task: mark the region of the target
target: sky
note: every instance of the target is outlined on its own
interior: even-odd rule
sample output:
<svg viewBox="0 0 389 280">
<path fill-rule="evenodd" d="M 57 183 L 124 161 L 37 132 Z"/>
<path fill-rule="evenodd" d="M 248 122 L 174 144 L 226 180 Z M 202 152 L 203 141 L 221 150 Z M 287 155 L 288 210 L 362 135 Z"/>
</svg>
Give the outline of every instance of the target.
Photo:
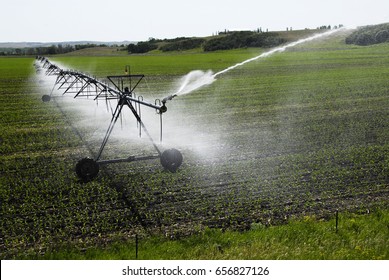
<svg viewBox="0 0 389 280">
<path fill-rule="evenodd" d="M 353 27 L 365 25 L 389 22 L 389 0 L 266 0 L 194 0 L 190 1 L 180 0 L 69 0 L 58 1 L 42 0 L 1 0 L 0 33 L 0 42 L 52 42 L 75 41 L 143 41 L 153 38 L 159 39 L 198 36 L 211 36 L 219 31 L 230 30 L 255 30 L 259 27 L 263 30 L 278 31 L 290 28 L 294 30 L 308 28 L 316 28 L 323 25 L 330 26 L 342 24 L 347 27 Z"/>
</svg>

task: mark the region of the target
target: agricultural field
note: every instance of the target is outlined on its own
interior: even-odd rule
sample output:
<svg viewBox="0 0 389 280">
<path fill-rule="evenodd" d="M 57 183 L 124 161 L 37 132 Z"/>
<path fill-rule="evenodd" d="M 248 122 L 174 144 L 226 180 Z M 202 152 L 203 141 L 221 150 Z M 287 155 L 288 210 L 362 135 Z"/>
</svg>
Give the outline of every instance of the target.
<svg viewBox="0 0 389 280">
<path fill-rule="evenodd" d="M 333 216 L 335 211 L 365 213 L 377 208 L 388 209 L 389 203 L 389 70 L 388 43 L 364 47 L 344 44 L 346 33 L 341 32 L 329 38 L 299 45 L 266 58 L 257 60 L 218 76 L 214 83 L 187 95 L 179 96 L 167 104 L 169 109 L 164 116 L 164 140 L 161 146 L 179 148 L 185 160 L 176 174 L 165 171 L 157 160 L 142 162 L 105 165 L 94 182 L 80 183 L 74 172 L 76 161 L 98 150 L 109 116 L 104 115 L 105 104 L 99 104 L 98 111 L 93 100 L 80 101 L 65 97 L 43 104 L 41 96 L 51 91 L 54 80 L 35 73 L 34 58 L 0 58 L 0 104 L 1 108 L 0 135 L 0 185 L 1 215 L 0 254 L 2 258 L 21 258 L 39 256 L 63 246 L 86 248 L 103 246 L 115 240 L 125 240 L 136 235 L 146 237 L 156 235 L 177 239 L 212 228 L 246 231 L 256 225 L 270 226 L 283 224 L 292 219 L 310 216 L 326 219 Z M 181 77 L 193 70 L 211 70 L 215 72 L 262 53 L 262 49 L 241 49 L 208 53 L 194 52 L 129 56 L 78 56 L 50 57 L 51 61 L 64 67 L 87 72 L 102 79 L 108 75 L 123 74 L 125 64 L 131 66 L 131 72 L 145 74 L 146 79 L 139 88 L 139 94 L 152 101 L 174 93 Z M 106 157 L 149 153 L 149 143 L 135 137 L 124 137 L 119 124 L 114 140 L 109 142 Z M 158 116 L 146 116 L 151 131 L 158 130 Z"/>
</svg>

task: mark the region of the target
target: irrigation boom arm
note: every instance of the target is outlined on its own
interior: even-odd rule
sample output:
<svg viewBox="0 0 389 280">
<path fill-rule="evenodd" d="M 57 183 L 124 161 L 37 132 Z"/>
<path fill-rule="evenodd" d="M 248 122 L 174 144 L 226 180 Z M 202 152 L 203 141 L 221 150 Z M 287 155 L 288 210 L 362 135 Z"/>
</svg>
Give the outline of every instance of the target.
<svg viewBox="0 0 389 280">
<path fill-rule="evenodd" d="M 83 97 L 94 97 L 94 100 L 103 98 L 107 99 L 119 99 L 124 98 L 132 102 L 146 106 L 157 110 L 161 114 L 167 111 L 166 105 L 165 104 L 167 100 L 171 100 L 174 96 L 172 95 L 162 100 L 156 100 L 154 104 L 149 102 L 143 101 L 143 98 L 135 98 L 134 90 L 143 78 L 145 75 L 129 75 L 109 76 L 107 77 L 113 86 L 98 80 L 94 77 L 78 71 L 60 69 L 60 67 L 50 62 L 47 58 L 39 57 L 38 60 L 40 60 L 46 70 L 46 75 L 56 75 L 57 77 L 55 85 L 59 85 L 59 89 L 65 89 L 63 94 L 70 93 L 75 93 L 74 98 Z M 129 79 L 130 87 L 127 91 L 123 89 L 123 79 Z M 131 81 L 132 77 L 137 79 L 136 83 L 132 85 Z M 52 97 L 51 96 L 45 96 L 47 101 Z"/>
</svg>

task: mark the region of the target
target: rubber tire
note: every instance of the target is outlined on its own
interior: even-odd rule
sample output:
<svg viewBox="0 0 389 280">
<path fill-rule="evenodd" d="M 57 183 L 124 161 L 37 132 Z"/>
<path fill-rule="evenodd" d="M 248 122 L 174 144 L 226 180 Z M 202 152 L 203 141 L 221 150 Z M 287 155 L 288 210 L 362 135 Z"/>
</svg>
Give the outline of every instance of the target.
<svg viewBox="0 0 389 280">
<path fill-rule="evenodd" d="M 98 175 L 99 171 L 99 165 L 95 160 L 88 158 L 82 158 L 76 165 L 76 173 L 79 178 L 84 182 L 88 182 L 91 181 Z"/>
<path fill-rule="evenodd" d="M 43 95 L 42 97 L 42 101 L 45 102 L 49 102 L 51 100 L 51 96 L 49 95 Z"/>
<path fill-rule="evenodd" d="M 181 152 L 176 149 L 167 149 L 169 150 L 165 150 L 162 154 L 160 160 L 163 167 L 173 173 L 179 168 L 183 161 L 183 157 L 181 153 Z"/>
</svg>

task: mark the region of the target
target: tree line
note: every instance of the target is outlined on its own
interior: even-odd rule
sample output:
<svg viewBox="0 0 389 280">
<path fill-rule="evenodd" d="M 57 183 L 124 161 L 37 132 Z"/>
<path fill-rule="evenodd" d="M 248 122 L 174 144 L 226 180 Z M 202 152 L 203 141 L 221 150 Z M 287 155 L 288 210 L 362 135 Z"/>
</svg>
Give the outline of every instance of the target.
<svg viewBox="0 0 389 280">
<path fill-rule="evenodd" d="M 389 23 L 384 23 L 386 24 L 383 24 L 367 26 L 359 28 L 351 34 L 345 39 L 346 44 L 354 44 L 364 46 L 381 43 L 388 42 L 389 42 Z"/>
<path fill-rule="evenodd" d="M 38 47 L 16 48 L 6 48 L 0 49 L 0 55 L 4 56 L 7 55 L 48 55 L 63 54 L 87 48 L 100 47 L 106 47 L 109 45 L 103 44 L 93 44 L 89 43 L 87 44 L 65 45 L 60 44 L 56 45 L 54 44 L 50 46 L 44 47 Z"/>
<path fill-rule="evenodd" d="M 201 48 L 205 51 L 213 51 L 249 47 L 273 47 L 286 42 L 286 39 L 280 37 L 278 33 L 274 32 L 246 31 L 231 31 L 227 32 L 220 32 L 218 36 L 209 40 L 206 40 L 202 38 L 187 38 L 183 37 L 169 40 L 159 40 L 152 38 L 147 41 L 138 42 L 137 44 L 131 44 L 127 47 L 130 54 L 139 53 L 146 53 L 150 51 L 158 49 L 164 52 L 169 51 L 182 51 L 197 48 Z"/>
<path fill-rule="evenodd" d="M 263 32 L 241 31 L 237 31 L 235 32 L 231 32 L 223 36 L 218 37 L 208 40 L 203 46 L 204 51 L 209 51 L 224 50 L 240 48 L 253 47 L 262 47 L 266 48 L 270 47 L 274 47 L 286 42 L 286 39 L 280 37 L 278 33 L 274 32 L 269 32 L 261 33 Z"/>
</svg>

